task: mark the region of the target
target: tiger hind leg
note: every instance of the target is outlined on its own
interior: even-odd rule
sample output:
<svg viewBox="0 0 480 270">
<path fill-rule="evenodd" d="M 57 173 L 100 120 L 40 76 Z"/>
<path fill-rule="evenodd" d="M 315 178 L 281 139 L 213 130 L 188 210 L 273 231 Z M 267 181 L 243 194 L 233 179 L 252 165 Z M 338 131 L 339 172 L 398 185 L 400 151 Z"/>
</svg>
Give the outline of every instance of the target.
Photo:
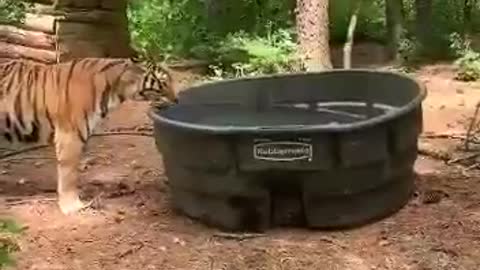
<svg viewBox="0 0 480 270">
<path fill-rule="evenodd" d="M 81 200 L 80 201 L 78 183 L 79 175 L 78 168 L 83 152 L 85 144 L 78 136 L 75 132 L 72 132 L 57 130 L 55 136 L 55 146 L 57 158 L 57 183 L 58 203 L 61 211 L 65 214 L 72 214 L 90 206 L 91 203 L 86 203 Z"/>
</svg>

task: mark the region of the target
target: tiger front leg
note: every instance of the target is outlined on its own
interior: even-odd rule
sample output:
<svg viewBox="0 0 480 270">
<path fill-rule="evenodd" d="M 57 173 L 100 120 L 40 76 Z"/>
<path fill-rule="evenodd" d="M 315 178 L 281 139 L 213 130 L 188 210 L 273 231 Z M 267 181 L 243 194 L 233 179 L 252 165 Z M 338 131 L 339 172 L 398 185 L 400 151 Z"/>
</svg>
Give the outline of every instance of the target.
<svg viewBox="0 0 480 270">
<path fill-rule="evenodd" d="M 85 143 L 81 140 L 76 132 L 57 130 L 55 134 L 55 144 L 57 159 L 57 174 L 58 172 L 57 185 L 58 201 L 60 209 L 64 214 L 70 214 L 75 213 L 89 206 L 91 203 L 86 203 L 80 200 L 79 193 L 78 182 L 79 176 L 78 167 L 82 156 Z"/>
</svg>

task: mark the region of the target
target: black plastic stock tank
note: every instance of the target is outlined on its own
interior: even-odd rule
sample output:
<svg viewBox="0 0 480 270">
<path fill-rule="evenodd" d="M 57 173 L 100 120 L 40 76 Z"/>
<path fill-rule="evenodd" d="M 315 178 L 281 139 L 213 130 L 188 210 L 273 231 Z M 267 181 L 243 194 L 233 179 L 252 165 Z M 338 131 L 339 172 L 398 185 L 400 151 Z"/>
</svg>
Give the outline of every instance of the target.
<svg viewBox="0 0 480 270">
<path fill-rule="evenodd" d="M 169 180 L 174 207 L 189 216 L 224 230 L 262 231 L 273 226 L 306 226 L 312 228 L 342 228 L 362 225 L 392 214 L 404 206 L 409 199 L 414 187 L 413 165 L 417 155 L 417 140 L 422 128 L 422 102 L 426 95 L 426 90 L 413 79 L 396 73 L 362 70 L 335 70 L 318 73 L 304 73 L 250 78 L 203 84 L 182 92 L 179 103 L 169 108 L 152 110 L 150 114 L 154 122 L 154 131 L 157 148 L 162 153 L 167 176 Z"/>
</svg>

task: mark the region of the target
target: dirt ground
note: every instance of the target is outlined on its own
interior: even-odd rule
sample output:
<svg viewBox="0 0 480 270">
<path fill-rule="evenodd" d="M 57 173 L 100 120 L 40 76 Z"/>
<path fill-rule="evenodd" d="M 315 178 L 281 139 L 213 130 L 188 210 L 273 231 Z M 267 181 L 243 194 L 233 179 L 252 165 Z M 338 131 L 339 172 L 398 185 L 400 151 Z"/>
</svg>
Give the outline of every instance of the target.
<svg viewBox="0 0 480 270">
<path fill-rule="evenodd" d="M 157 151 L 152 138 L 136 136 L 93 137 L 82 167 L 82 190 L 89 196 L 102 195 L 101 208 L 66 217 L 61 214 L 55 202 L 56 177 L 52 149 L 30 152 L 0 162 L 0 214 L 13 217 L 28 228 L 20 240 L 21 251 L 16 254 L 18 270 L 48 270 L 145 270 L 156 269 L 215 270 L 219 269 L 240 270 L 323 269 L 355 270 L 392 269 L 397 270 L 480 269 L 480 171 L 444 162 L 420 155 L 414 168 L 418 174 L 416 195 L 400 212 L 373 224 L 346 231 L 314 231 L 285 228 L 272 230 L 260 237 L 240 241 L 219 237 L 217 229 L 207 227 L 172 211 L 168 201 L 170 197 L 162 167 L 161 156 Z M 480 84 L 455 82 L 449 65 L 436 65 L 423 67 L 416 76 L 426 83 L 429 92 L 424 104 L 424 131 L 438 133 L 464 133 L 464 127 L 459 121 L 472 114 L 476 103 L 480 98 Z M 129 103 L 111 115 L 106 123 L 98 129 L 130 128 L 149 124 L 150 120 L 146 117 L 144 104 Z M 422 139 L 420 144 L 431 149 L 456 149 L 461 141 L 440 139 Z"/>
</svg>

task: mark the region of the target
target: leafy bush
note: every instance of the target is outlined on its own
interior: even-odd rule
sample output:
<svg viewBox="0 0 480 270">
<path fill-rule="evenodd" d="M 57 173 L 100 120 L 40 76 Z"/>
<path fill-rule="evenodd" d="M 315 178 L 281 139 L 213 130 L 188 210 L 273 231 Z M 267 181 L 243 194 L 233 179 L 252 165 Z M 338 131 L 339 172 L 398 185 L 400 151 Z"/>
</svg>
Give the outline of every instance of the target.
<svg viewBox="0 0 480 270">
<path fill-rule="evenodd" d="M 418 43 L 414 37 L 409 37 L 411 38 L 404 37 L 404 38 L 400 40 L 399 48 L 398 49 L 398 53 L 400 54 L 403 64 L 409 64 L 413 62 L 417 59 L 418 51 Z"/>
<path fill-rule="evenodd" d="M 286 72 L 295 69 L 297 63 L 295 55 L 296 45 L 293 39 L 292 31 L 282 30 L 278 30 L 264 37 L 247 35 L 244 31 L 229 35 L 223 40 L 217 44 L 216 48 L 218 55 L 215 59 L 216 65 L 214 69 L 221 67 L 227 72 L 225 75 L 238 77 L 239 76 L 263 74 Z"/>
<path fill-rule="evenodd" d="M 191 0 L 131 0 L 129 6 L 128 15 L 133 43 L 139 51 L 151 57 L 162 58 L 193 58 L 213 61 L 213 70 L 226 76 L 236 76 L 240 74 L 252 74 L 287 71 L 295 67 L 295 59 L 294 55 L 296 38 L 293 30 L 295 25 L 294 9 L 296 0 L 279 1 L 275 0 L 239 0 L 235 1 Z M 450 45 L 450 34 L 462 31 L 464 26 L 463 1 L 453 0 L 433 0 L 432 19 L 432 31 L 427 44 L 420 44 L 415 36 L 415 0 L 404 0 L 405 27 L 406 32 L 400 46 L 400 51 L 405 63 L 414 62 L 423 59 L 442 58 L 454 56 L 454 52 Z M 355 34 L 355 41 L 370 40 L 383 42 L 385 38 L 385 0 L 363 1 Z M 333 43 L 344 42 L 351 13 L 352 0 L 330 1 L 330 38 Z M 472 13 L 472 28 L 480 24 L 480 10 L 478 6 Z M 468 60 L 457 62 L 462 66 L 470 66 L 475 54 L 469 54 Z"/>
<path fill-rule="evenodd" d="M 472 49 L 470 40 L 463 38 L 460 34 L 456 33 L 451 33 L 450 38 L 451 43 L 450 47 L 454 52 L 457 57 L 455 64 L 457 65 L 458 69 L 456 77 L 457 80 L 466 81 L 475 81 L 480 79 L 480 53 L 475 51 Z"/>
<path fill-rule="evenodd" d="M 132 38 L 135 48 L 145 54 L 156 55 L 203 58 L 211 56 L 205 53 L 206 48 L 224 38 L 232 33 L 245 31 L 253 35 L 264 35 L 272 30 L 291 25 L 291 20 L 286 18 L 291 17 L 292 10 L 286 7 L 293 0 L 285 1 L 268 0 L 259 2 L 254 0 L 226 1 L 221 2 L 225 10 L 219 13 L 215 18 L 208 18 L 207 1 L 191 0 L 180 0 L 176 1 L 166 0 L 135 0 L 130 2 L 128 12 L 129 25 Z"/>
<path fill-rule="evenodd" d="M 455 63 L 459 68 L 456 78 L 457 80 L 466 81 L 475 81 L 480 79 L 480 53 L 473 51 L 468 51 L 461 57 L 456 60 Z"/>
<path fill-rule="evenodd" d="M 129 21 L 130 31 L 135 48 L 142 53 L 152 56 L 156 56 L 160 55 L 167 56 L 187 56 L 190 49 L 196 44 L 205 40 L 205 27 L 201 15 L 202 4 L 200 1 L 180 0 L 176 1 L 156 0 L 152 0 L 144 1 L 138 0 L 136 1 L 131 1 L 129 7 L 127 14 Z"/>
<path fill-rule="evenodd" d="M 224 76 L 232 76 L 236 73 L 240 74 L 269 73 L 288 69 L 295 49 L 293 33 L 289 30 L 292 26 L 292 16 L 293 8 L 286 7 L 293 4 L 294 0 L 284 1 L 268 0 L 260 2 L 252 0 L 226 1 L 224 12 L 220 12 L 218 18 L 209 20 L 205 5 L 202 1 L 194 0 L 181 0 L 177 1 L 161 0 L 148 0 L 142 1 L 138 0 L 130 3 L 128 15 L 132 38 L 135 48 L 143 54 L 159 58 L 183 57 L 201 59 L 205 59 L 213 63 L 217 71 L 220 67 Z"/>
<path fill-rule="evenodd" d="M 431 33 L 427 44 L 420 44 L 415 37 L 416 29 L 416 20 L 415 0 L 405 0 L 404 4 L 406 24 L 406 29 L 408 32 L 408 39 L 415 48 L 409 51 L 414 54 L 409 56 L 410 59 L 419 60 L 420 58 L 425 59 L 447 59 L 455 56 L 455 53 L 450 46 L 452 33 L 461 32 L 464 30 L 463 6 L 464 1 L 452 0 L 433 0 L 432 2 Z"/>
<path fill-rule="evenodd" d="M 0 219 L 0 269 L 3 269 L 5 267 L 14 265 L 14 261 L 11 254 L 19 250 L 19 246 L 16 243 L 15 235 L 20 234 L 23 230 L 15 221 L 8 219 Z"/>
<path fill-rule="evenodd" d="M 23 2 L 16 0 L 0 0 L 0 21 L 2 22 L 11 23 L 15 23 L 23 21 L 25 15 L 25 11 L 28 5 Z"/>
</svg>

